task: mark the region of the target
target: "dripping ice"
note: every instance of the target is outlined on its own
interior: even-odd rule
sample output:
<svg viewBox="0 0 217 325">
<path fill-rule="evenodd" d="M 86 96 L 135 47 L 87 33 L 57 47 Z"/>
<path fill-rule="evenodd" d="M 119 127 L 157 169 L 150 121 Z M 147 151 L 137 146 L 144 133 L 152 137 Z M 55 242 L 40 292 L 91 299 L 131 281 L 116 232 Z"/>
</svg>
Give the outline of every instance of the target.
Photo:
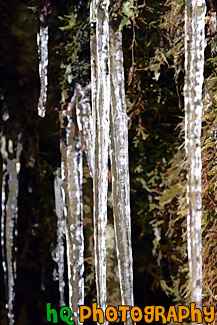
<svg viewBox="0 0 217 325">
<path fill-rule="evenodd" d="M 54 186 L 55 194 L 55 206 L 57 218 L 57 246 L 54 252 L 52 253 L 54 261 L 57 263 L 58 267 L 59 292 L 60 294 L 60 306 L 65 306 L 64 297 L 65 284 L 64 277 L 64 242 L 63 237 L 65 234 L 65 224 L 63 200 L 61 190 L 62 192 L 62 186 L 61 171 L 62 170 L 58 169 L 55 174 Z"/>
<path fill-rule="evenodd" d="M 46 108 L 47 94 L 48 78 L 47 74 L 48 68 L 48 41 L 49 37 L 48 32 L 48 27 L 40 26 L 40 29 L 38 34 L 37 35 L 38 54 L 39 56 L 39 67 L 40 87 L 40 95 L 38 103 L 38 115 L 41 117 L 45 117 Z"/>
<path fill-rule="evenodd" d="M 15 253 L 17 249 L 14 245 L 14 238 L 17 234 L 17 216 L 18 210 L 17 206 L 18 194 L 18 174 L 20 170 L 20 164 L 18 160 L 22 149 L 21 143 L 18 143 L 16 151 L 16 156 L 13 160 L 8 158 L 8 152 L 13 154 L 13 141 L 11 140 L 8 141 L 8 150 L 7 152 L 6 145 L 6 140 L 4 135 L 1 140 L 1 152 L 6 164 L 3 164 L 3 168 L 4 174 L 2 184 L 2 215 L 1 220 L 2 224 L 1 237 L 1 241 L 3 261 L 3 266 L 5 282 L 6 292 L 6 298 L 7 300 L 6 307 L 8 311 L 8 317 L 10 325 L 14 324 L 14 315 L 13 310 L 14 308 L 15 290 L 16 268 Z M 8 186 L 8 195 L 6 195 L 6 189 Z M 21 135 L 19 135 L 18 140 L 20 139 Z"/>
<path fill-rule="evenodd" d="M 187 203 L 188 207 L 187 220 L 188 248 L 188 252 L 191 292 L 191 300 L 196 303 L 198 308 L 202 308 L 202 255 L 201 220 L 202 211 L 201 190 L 201 170 L 202 166 L 201 155 L 201 145 L 200 141 L 201 131 L 202 99 L 202 93 L 204 66 L 205 22 L 206 5 L 204 0 L 200 0 L 200 6 L 196 1 L 192 1 L 191 6 L 186 3 L 185 14 L 185 85 L 184 89 L 185 105 L 185 144 L 187 159 L 188 170 L 187 181 Z"/>
</svg>

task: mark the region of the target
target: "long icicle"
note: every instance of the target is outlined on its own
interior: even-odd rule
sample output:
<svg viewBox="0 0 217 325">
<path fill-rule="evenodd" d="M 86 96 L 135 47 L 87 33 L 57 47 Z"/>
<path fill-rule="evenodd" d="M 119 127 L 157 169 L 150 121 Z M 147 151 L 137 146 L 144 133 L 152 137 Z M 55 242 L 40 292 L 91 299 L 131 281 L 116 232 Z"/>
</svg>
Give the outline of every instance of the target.
<svg viewBox="0 0 217 325">
<path fill-rule="evenodd" d="M 188 248 L 188 252 L 190 276 L 191 296 L 191 301 L 196 303 L 197 308 L 202 308 L 202 249 L 201 226 L 202 205 L 201 198 L 201 170 L 202 166 L 201 157 L 201 141 L 200 143 L 201 129 L 202 101 L 202 94 L 204 62 L 205 28 L 205 19 L 206 7 L 205 0 L 186 0 L 185 11 L 185 85 L 184 89 L 185 107 L 185 144 L 187 159 L 187 166 L 188 170 L 187 179 L 187 203 L 188 207 L 187 218 Z"/>
<path fill-rule="evenodd" d="M 6 149 L 6 141 L 4 136 L 3 139 L 1 149 L 2 155 L 6 162 L 6 166 L 4 168 L 6 172 L 3 178 L 2 195 L 2 220 L 5 225 L 1 234 L 2 251 L 4 252 L 3 259 L 5 255 L 4 267 L 5 275 L 7 281 L 6 285 L 7 297 L 7 304 L 9 324 L 14 324 L 14 307 L 15 291 L 16 267 L 15 254 L 16 248 L 14 245 L 14 238 L 17 232 L 16 226 L 17 222 L 17 211 L 18 189 L 19 184 L 18 181 L 18 174 L 20 170 L 20 163 L 18 162 L 21 150 L 22 150 L 22 146 L 19 142 L 16 151 L 16 158 L 9 159 L 8 154 L 13 154 L 13 144 L 12 140 L 8 140 L 8 153 Z M 6 202 L 6 179 L 8 179 L 8 196 Z"/>
<path fill-rule="evenodd" d="M 60 302 L 60 306 L 64 306 L 65 305 L 64 294 L 65 290 L 64 271 L 64 249 L 65 251 L 63 237 L 65 234 L 65 224 L 64 209 L 64 205 L 62 195 L 62 184 L 61 171 L 59 168 L 55 173 L 54 185 L 55 197 L 55 206 L 57 218 L 57 246 L 55 249 L 54 255 L 54 259 L 58 266 L 58 276 L 59 284 Z"/>
<path fill-rule="evenodd" d="M 8 184 L 9 188 L 9 192 L 7 204 L 6 233 L 6 255 L 7 259 L 8 279 L 8 315 L 10 322 L 10 324 L 14 324 L 13 303 L 14 303 L 15 293 L 14 289 L 15 283 L 16 272 L 15 268 L 13 252 L 14 242 L 15 221 L 17 213 L 17 208 L 18 186 L 18 180 L 16 170 L 16 160 L 12 159 L 13 160 L 7 159 L 7 167 L 9 178 Z"/>
<path fill-rule="evenodd" d="M 90 173 L 91 176 L 93 176 L 93 122 L 91 112 L 90 95 L 91 85 L 90 83 L 85 87 L 83 88 L 80 84 L 76 84 L 77 97 L 78 96 L 79 97 L 79 101 L 77 102 L 76 109 L 76 115 L 78 128 L 82 136 L 82 147 L 84 147 L 84 151 L 86 156 L 88 166 Z"/>
<path fill-rule="evenodd" d="M 5 162 L 3 162 L 2 171 L 3 172 L 1 192 L 1 241 L 2 259 L 2 263 L 4 275 L 4 280 L 6 289 L 6 293 L 8 292 L 7 283 L 7 271 L 6 250 L 6 236 L 5 232 L 6 218 L 6 193 L 7 175 L 8 177 L 7 168 Z M 8 154 L 6 150 L 6 139 L 4 135 L 3 137 L 1 132 L 0 137 L 1 135 L 1 153 L 2 159 L 6 160 L 8 156 Z M 7 296 L 6 299 L 7 301 Z"/>
<path fill-rule="evenodd" d="M 1 219 L 1 239 L 2 259 L 2 263 L 4 275 L 4 279 L 6 296 L 6 301 L 8 301 L 8 290 L 7 271 L 7 267 L 6 248 L 6 232 L 5 234 L 6 228 L 6 189 L 8 173 L 6 168 L 6 164 L 4 162 L 3 164 L 3 170 L 2 185 L 2 189 L 1 196 L 2 194 L 1 201 L 1 214 L 2 212 Z"/>
<path fill-rule="evenodd" d="M 95 255 L 96 281 L 98 307 L 105 311 L 106 305 L 106 235 L 107 213 L 108 170 L 108 153 L 109 131 L 110 92 L 109 54 L 109 25 L 108 2 L 107 0 L 97 0 L 92 2 L 91 15 L 95 21 L 91 21 L 96 27 L 96 41 L 94 45 L 94 35 L 92 38 L 92 53 L 95 52 L 95 56 L 91 61 L 92 75 L 94 78 L 93 82 L 92 99 L 93 97 L 92 105 L 94 129 L 93 136 L 94 149 L 93 180 L 94 212 L 94 233 Z M 95 86 L 94 83 L 97 79 L 97 83 Z M 95 66 L 95 65 L 97 65 L 97 71 Z"/>
<path fill-rule="evenodd" d="M 38 103 L 38 115 L 41 117 L 45 117 L 47 96 L 48 76 L 47 72 L 48 70 L 48 41 L 49 37 L 48 32 L 48 26 L 44 27 L 45 26 L 40 26 L 40 29 L 38 34 L 37 35 L 38 54 L 39 56 L 39 67 L 40 87 L 40 95 Z"/>
<path fill-rule="evenodd" d="M 84 280 L 83 276 L 84 268 L 83 260 L 84 248 L 83 225 L 83 214 L 82 191 L 82 182 L 83 174 L 81 142 L 81 137 L 79 132 L 77 132 L 76 127 L 73 121 L 73 115 L 75 112 L 75 108 L 77 97 L 76 91 L 67 109 L 66 115 L 67 119 L 66 136 L 66 159 L 67 181 L 67 189 L 68 211 L 66 221 L 66 230 L 67 252 L 68 266 L 69 288 L 69 296 L 70 308 L 72 309 L 74 320 L 77 324 L 81 324 L 79 321 L 79 306 L 84 305 Z"/>
<path fill-rule="evenodd" d="M 129 165 L 128 148 L 128 126 L 125 96 L 124 71 L 123 65 L 122 34 L 119 30 L 115 31 L 113 27 L 110 27 L 110 59 L 111 83 L 111 160 L 113 203 L 114 222 L 116 242 L 120 284 L 122 303 L 123 305 L 134 306 L 133 289 L 133 263 L 132 256 L 131 233 L 130 199 Z M 126 324 L 131 325 L 133 322 L 129 312 Z"/>
</svg>

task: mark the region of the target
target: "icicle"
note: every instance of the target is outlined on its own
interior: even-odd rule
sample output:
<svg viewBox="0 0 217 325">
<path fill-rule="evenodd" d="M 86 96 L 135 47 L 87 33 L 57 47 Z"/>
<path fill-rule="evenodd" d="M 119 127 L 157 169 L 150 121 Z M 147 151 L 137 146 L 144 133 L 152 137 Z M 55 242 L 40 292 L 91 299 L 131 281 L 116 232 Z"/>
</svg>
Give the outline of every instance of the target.
<svg viewBox="0 0 217 325">
<path fill-rule="evenodd" d="M 55 203 L 57 219 L 57 246 L 55 249 L 54 259 L 55 261 L 58 265 L 58 278 L 59 282 L 60 302 L 60 306 L 65 306 L 64 295 L 65 284 L 64 277 L 64 244 L 63 237 L 65 233 L 65 225 L 64 210 L 63 212 L 64 207 L 62 195 L 62 186 L 61 171 L 59 168 L 55 173 L 54 187 L 55 193 Z"/>
<path fill-rule="evenodd" d="M 69 289 L 69 297 L 70 307 L 73 312 L 73 320 L 78 324 L 80 324 L 79 319 L 79 306 L 84 305 L 84 283 L 83 274 L 84 270 L 83 259 L 84 244 L 83 231 L 83 215 L 82 192 L 82 180 L 83 176 L 82 171 L 82 162 L 81 139 L 80 132 L 78 134 L 72 118 L 75 108 L 77 96 L 76 90 L 71 102 L 68 106 L 67 112 L 64 112 L 67 118 L 66 137 L 66 147 L 63 142 L 61 143 L 62 161 L 62 178 L 64 179 L 63 190 L 68 210 L 64 212 L 67 214 L 66 221 L 66 237 L 67 253 L 68 267 Z"/>
<path fill-rule="evenodd" d="M 44 27 L 45 26 L 40 26 L 40 29 L 38 34 L 37 35 L 37 40 L 39 59 L 39 67 L 40 87 L 40 95 L 38 103 L 38 115 L 41 117 L 45 117 L 45 109 L 47 98 L 47 94 L 48 78 L 47 74 L 48 66 L 48 37 L 49 39 L 48 32 L 48 26 Z"/>
<path fill-rule="evenodd" d="M 185 144 L 188 168 L 187 185 L 187 202 L 188 206 L 187 219 L 188 245 L 188 251 L 191 291 L 191 300 L 196 303 L 197 308 L 202 308 L 202 250 L 201 227 L 201 216 L 202 212 L 201 193 L 201 169 L 202 165 L 201 158 L 201 142 L 200 144 L 201 128 L 202 100 L 202 92 L 204 65 L 205 23 L 205 19 L 206 7 L 205 0 L 187 0 L 185 10 L 185 85 L 184 89 L 185 105 Z"/>
<path fill-rule="evenodd" d="M 61 188 L 61 192 L 63 207 L 64 217 L 67 218 L 68 212 L 68 195 L 67 188 L 67 156 L 66 158 L 67 153 L 67 149 L 65 141 L 64 142 L 63 137 L 60 141 L 61 162 L 61 169 L 60 167 L 61 175 L 61 183 L 62 181 Z M 66 114 L 62 111 L 59 112 L 60 129 L 63 130 L 60 132 L 65 132 L 64 118 Z"/>
<path fill-rule="evenodd" d="M 13 154 L 13 144 L 12 140 L 8 140 L 8 151 L 7 153 L 6 146 L 6 141 L 5 137 L 2 137 L 1 153 L 3 157 L 6 162 L 3 166 L 4 172 L 2 188 L 2 225 L 1 240 L 3 256 L 3 269 L 5 273 L 6 284 L 7 300 L 7 306 L 8 312 L 9 324 L 14 324 L 13 304 L 14 304 L 15 293 L 14 289 L 16 276 L 16 263 L 14 257 L 15 253 L 17 249 L 14 245 L 14 238 L 17 234 L 16 223 L 17 225 L 17 209 L 18 187 L 18 174 L 20 169 L 19 156 L 22 149 L 22 145 L 18 142 L 16 157 L 15 159 L 8 158 L 8 153 L 12 154 Z M 8 196 L 6 202 L 6 191 L 7 181 L 8 183 Z"/>
<path fill-rule="evenodd" d="M 8 176 L 6 164 L 3 161 L 3 168 L 2 187 L 2 191 L 1 196 L 2 194 L 1 203 L 1 214 L 2 212 L 1 219 L 1 239 L 2 259 L 2 265 L 3 267 L 5 284 L 6 288 L 6 292 L 8 292 L 7 283 L 7 270 L 6 251 L 6 238 L 5 234 L 6 216 L 6 192 L 7 176 Z M 3 159 L 6 160 L 8 156 L 8 154 L 6 148 L 6 138 L 1 134 L 1 154 Z"/>
<path fill-rule="evenodd" d="M 92 120 L 93 126 L 92 141 L 93 161 L 93 168 L 94 170 L 94 165 L 95 145 L 96 132 L 95 128 L 96 114 L 97 93 L 97 50 L 96 29 L 96 21 L 97 23 L 96 14 L 96 5 L 95 0 L 93 0 L 90 5 L 90 24 L 91 28 L 90 37 L 91 59 L 91 92 L 92 112 Z"/>
<path fill-rule="evenodd" d="M 13 254 L 14 238 L 15 224 L 17 216 L 17 208 L 18 186 L 18 180 L 16 170 L 16 160 L 7 159 L 7 167 L 9 178 L 8 184 L 9 188 L 9 192 L 6 210 L 7 215 L 6 220 L 6 253 L 7 261 L 8 283 L 8 315 L 10 324 L 14 324 L 13 304 L 15 295 L 14 289 L 16 274 L 16 268 Z"/>
<path fill-rule="evenodd" d="M 1 218 L 1 239 L 2 259 L 2 263 L 4 275 L 4 281 L 6 289 L 6 295 L 9 296 L 7 295 L 8 291 L 7 274 L 7 268 L 6 249 L 6 236 L 5 232 L 6 220 L 6 190 L 7 178 L 8 174 L 6 171 L 6 166 L 7 165 L 3 164 L 3 174 L 4 172 L 2 179 L 2 199 L 1 201 L 2 205 L 1 210 L 2 213 Z M 6 300 L 8 300 L 8 297 L 6 297 Z"/>
<path fill-rule="evenodd" d="M 111 81 L 111 153 L 110 151 L 111 159 L 112 181 L 113 205 L 115 232 L 117 251 L 120 284 L 122 303 L 123 305 L 132 306 L 134 305 L 133 291 L 133 270 L 131 238 L 130 196 L 129 170 L 128 145 L 128 125 L 125 98 L 124 72 L 123 65 L 122 36 L 120 31 L 115 31 L 111 26 L 110 31 L 110 61 Z M 128 313 L 128 318 L 125 324 L 134 324 Z"/>
<path fill-rule="evenodd" d="M 79 99 L 76 106 L 76 113 L 78 128 L 82 135 L 82 143 L 84 146 L 84 150 L 86 155 L 87 161 L 91 177 L 93 174 L 93 122 L 91 114 L 90 96 L 91 84 L 89 84 L 84 88 L 79 84 L 76 85 L 77 96 Z"/>
<path fill-rule="evenodd" d="M 93 1 L 91 8 L 91 25 L 96 26 L 96 36 L 92 35 L 91 46 L 91 53 L 95 56 L 91 58 L 92 79 L 92 92 L 93 130 L 94 157 L 93 172 L 94 215 L 94 232 L 95 254 L 96 280 L 97 296 L 98 306 L 105 311 L 106 305 L 106 235 L 107 213 L 107 201 L 108 179 L 108 152 L 109 130 L 110 93 L 109 55 L 109 26 L 108 1 L 106 0 L 98 1 L 100 0 Z"/>
</svg>

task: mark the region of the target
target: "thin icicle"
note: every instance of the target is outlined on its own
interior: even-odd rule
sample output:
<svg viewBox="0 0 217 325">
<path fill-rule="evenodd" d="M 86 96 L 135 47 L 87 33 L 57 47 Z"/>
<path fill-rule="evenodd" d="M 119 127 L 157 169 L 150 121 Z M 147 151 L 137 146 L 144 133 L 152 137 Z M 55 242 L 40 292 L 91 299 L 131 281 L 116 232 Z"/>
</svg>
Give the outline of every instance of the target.
<svg viewBox="0 0 217 325">
<path fill-rule="evenodd" d="M 7 165 L 3 164 L 3 170 L 2 187 L 1 209 L 2 214 L 1 217 L 1 239 L 2 259 L 2 263 L 4 275 L 4 281 L 6 290 L 6 300 L 8 300 L 8 292 L 7 273 L 7 268 L 6 249 L 6 235 L 5 231 L 6 221 L 6 190 L 7 178 L 8 174 L 6 171 L 6 166 Z"/>
<path fill-rule="evenodd" d="M 91 59 L 92 79 L 92 105 L 94 129 L 93 136 L 94 151 L 93 178 L 94 213 L 94 233 L 95 255 L 96 281 L 98 307 L 105 311 L 106 305 L 106 235 L 107 213 L 108 170 L 108 153 L 109 131 L 110 92 L 109 54 L 109 21 L 108 6 L 109 4 L 107 0 L 93 0 L 91 8 L 91 24 L 96 27 L 96 36 L 92 35 L 91 46 L 92 55 L 96 55 Z"/>
<path fill-rule="evenodd" d="M 128 126 L 125 96 L 124 73 L 123 62 L 122 39 L 122 34 L 119 30 L 115 31 L 111 26 L 110 31 L 110 61 L 111 81 L 111 159 L 112 181 L 113 205 L 115 232 L 119 273 L 122 304 L 132 307 L 134 305 L 133 290 L 133 265 L 132 258 L 131 235 L 130 199 L 129 165 L 128 148 Z M 129 312 L 126 324 L 131 325 L 133 322 Z"/>
<path fill-rule="evenodd" d="M 8 140 L 8 150 L 6 149 L 7 143 L 6 138 L 3 136 L 1 140 L 1 149 L 2 157 L 7 164 L 3 163 L 3 171 L 4 173 L 2 185 L 2 217 L 1 219 L 2 223 L 1 240 L 3 260 L 3 268 L 5 277 L 6 293 L 6 300 L 7 302 L 6 307 L 8 310 L 8 314 L 9 324 L 14 324 L 14 316 L 13 309 L 15 294 L 14 285 L 15 287 L 16 271 L 16 265 L 15 256 L 17 248 L 14 244 L 14 237 L 17 236 L 17 211 L 18 189 L 19 184 L 18 181 L 18 176 L 20 169 L 20 164 L 19 160 L 20 154 L 22 150 L 22 144 L 18 142 L 16 150 L 16 158 L 10 159 L 8 153 L 13 154 L 14 151 L 13 148 L 14 145 L 12 140 Z M 18 141 L 21 139 L 21 133 L 18 137 Z M 8 192 L 6 196 L 6 194 L 6 188 Z"/>
<path fill-rule="evenodd" d="M 38 54 L 39 56 L 39 67 L 40 87 L 40 95 L 38 103 L 38 115 L 41 117 L 45 117 L 47 96 L 48 77 L 47 73 L 48 67 L 48 41 L 49 37 L 48 32 L 48 26 L 44 27 L 45 26 L 40 26 L 40 29 L 38 34 L 37 35 Z"/>
<path fill-rule="evenodd" d="M 84 281 L 83 274 L 84 270 L 83 259 L 84 248 L 83 225 L 83 215 L 82 192 L 82 177 L 83 179 L 82 166 L 81 137 L 79 132 L 77 132 L 76 127 L 73 121 L 73 113 L 75 113 L 75 108 L 77 96 L 76 90 L 71 102 L 68 106 L 67 112 L 64 113 L 67 118 L 66 137 L 66 146 L 62 143 L 61 148 L 62 156 L 62 177 L 65 178 L 63 186 L 63 191 L 66 196 L 65 199 L 67 203 L 66 232 L 67 257 L 68 263 L 69 293 L 69 299 L 70 307 L 73 312 L 73 320 L 78 324 L 80 324 L 79 319 L 79 306 L 84 305 Z"/>
<path fill-rule="evenodd" d="M 2 188 L 1 196 L 2 194 L 1 201 L 1 214 L 2 212 L 1 219 L 1 239 L 2 259 L 2 263 L 4 274 L 4 279 L 6 290 L 6 296 L 8 291 L 7 274 L 7 270 L 6 251 L 6 236 L 5 232 L 6 218 L 6 192 L 7 178 L 8 174 L 7 171 L 7 167 L 5 163 L 3 163 L 3 167 Z M 6 149 L 6 139 L 4 135 L 3 137 L 1 132 L 1 154 L 3 159 L 6 160 L 8 156 L 8 153 Z M 7 301 L 7 296 L 6 299 Z"/>
<path fill-rule="evenodd" d="M 7 302 L 6 306 L 8 313 L 9 324 L 14 324 L 14 316 L 13 309 L 15 294 L 14 285 L 15 287 L 16 272 L 16 268 L 15 253 L 17 249 L 14 245 L 14 238 L 17 234 L 17 228 L 16 230 L 17 220 L 17 210 L 18 188 L 18 175 L 20 168 L 19 158 L 22 146 L 19 142 L 16 151 L 16 158 L 12 159 L 9 158 L 9 154 L 13 155 L 13 144 L 12 140 L 8 140 L 8 151 L 6 148 L 7 143 L 5 137 L 2 137 L 1 146 L 1 152 L 4 160 L 7 164 L 3 164 L 4 174 L 3 178 L 2 191 L 2 224 L 1 241 L 3 256 L 3 269 L 5 274 L 6 284 L 6 298 Z M 6 198 L 6 188 L 8 188 L 8 193 Z"/>
<path fill-rule="evenodd" d="M 62 140 L 61 138 L 60 143 L 61 163 L 61 169 L 60 167 L 61 175 L 61 183 L 62 181 L 61 188 L 61 192 L 63 207 L 64 217 L 67 218 L 68 212 L 68 201 L 67 182 L 67 156 L 66 158 L 67 153 L 67 149 L 66 144 L 63 138 L 64 138 L 62 134 Z M 65 114 L 62 110 L 59 114 L 60 128 L 62 133 L 65 132 L 64 118 Z"/>
<path fill-rule="evenodd" d="M 77 96 L 79 99 L 79 101 L 77 101 L 76 109 L 76 113 L 78 128 L 82 135 L 82 145 L 84 146 L 84 150 L 86 155 L 88 166 L 90 171 L 90 175 L 93 176 L 93 122 L 91 114 L 90 96 L 91 84 L 89 84 L 85 87 L 84 88 L 79 84 L 76 85 Z"/>
<path fill-rule="evenodd" d="M 7 158 L 7 169 L 9 177 L 8 183 L 9 191 L 7 203 L 6 208 L 7 217 L 6 218 L 6 257 L 7 261 L 8 283 L 8 316 L 10 324 L 14 324 L 13 303 L 14 303 L 15 293 L 14 288 L 15 284 L 16 272 L 16 265 L 14 259 L 14 240 L 15 224 L 17 216 L 17 208 L 18 186 L 18 181 L 16 169 L 16 159 L 11 160 Z"/>
<path fill-rule="evenodd" d="M 202 308 L 202 250 L 201 227 L 202 201 L 201 203 L 201 169 L 202 165 L 201 158 L 201 145 L 200 141 L 201 131 L 202 97 L 203 76 L 204 68 L 205 20 L 206 5 L 204 0 L 187 0 L 185 10 L 185 86 L 184 90 L 185 104 L 185 144 L 188 168 L 187 185 L 187 202 L 188 206 L 187 221 L 188 243 L 188 252 L 190 276 L 191 294 L 191 300 L 196 303 L 197 308 Z"/>
<path fill-rule="evenodd" d="M 95 0 L 93 0 L 90 5 L 90 24 L 91 28 L 90 37 L 91 60 L 91 93 L 92 113 L 92 121 L 93 125 L 92 136 L 92 142 L 93 162 L 93 171 L 95 167 L 94 163 L 95 147 L 96 130 L 95 129 L 96 113 L 97 93 L 97 76 L 98 72 L 97 65 L 97 50 L 96 29 L 96 21 L 97 23 L 96 14 L 96 5 Z"/>
<path fill-rule="evenodd" d="M 59 284 L 60 302 L 60 306 L 64 306 L 65 305 L 64 294 L 65 287 L 64 274 L 64 242 L 63 237 L 65 234 L 65 223 L 64 210 L 63 212 L 64 207 L 62 195 L 62 186 L 61 171 L 59 168 L 55 173 L 54 187 L 55 193 L 55 204 L 57 219 L 57 246 L 55 249 L 54 255 L 54 259 L 56 262 L 58 266 L 58 276 Z"/>
</svg>

